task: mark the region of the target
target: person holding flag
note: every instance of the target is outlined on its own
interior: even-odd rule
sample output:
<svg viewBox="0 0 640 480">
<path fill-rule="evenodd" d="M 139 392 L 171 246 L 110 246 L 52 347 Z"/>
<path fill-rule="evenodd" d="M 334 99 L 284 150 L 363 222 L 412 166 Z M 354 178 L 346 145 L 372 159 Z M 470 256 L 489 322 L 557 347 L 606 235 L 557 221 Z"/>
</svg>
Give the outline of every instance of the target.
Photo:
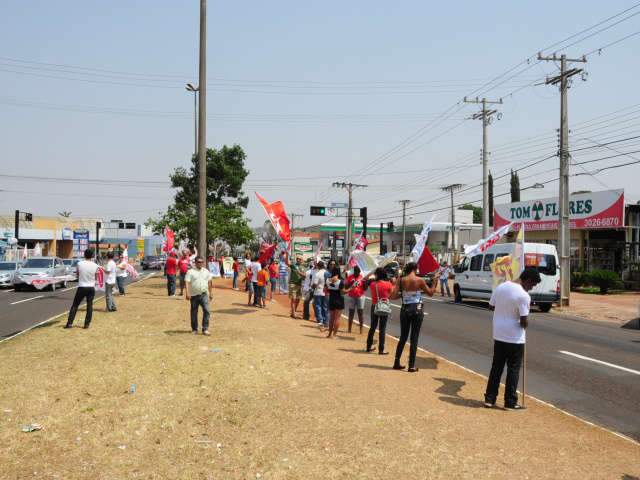
<svg viewBox="0 0 640 480">
<path fill-rule="evenodd" d="M 84 329 L 89 329 L 92 320 L 93 306 L 93 302 L 95 295 L 96 280 L 98 275 L 103 269 L 93 261 L 94 257 L 94 251 L 91 247 L 84 251 L 84 260 L 80 261 L 76 266 L 77 270 L 78 285 L 71 308 L 68 315 L 68 319 L 64 328 L 68 329 L 72 328 L 73 324 L 78 308 L 85 298 L 87 306 L 84 324 Z"/>
</svg>

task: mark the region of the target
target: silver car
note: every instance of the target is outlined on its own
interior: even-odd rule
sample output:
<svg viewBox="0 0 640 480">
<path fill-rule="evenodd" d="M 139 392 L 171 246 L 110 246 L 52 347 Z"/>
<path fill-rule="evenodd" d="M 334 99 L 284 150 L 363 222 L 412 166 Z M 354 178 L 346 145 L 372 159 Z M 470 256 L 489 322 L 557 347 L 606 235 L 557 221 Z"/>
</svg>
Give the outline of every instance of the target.
<svg viewBox="0 0 640 480">
<path fill-rule="evenodd" d="M 18 262 L 6 261 L 2 261 L 0 264 L 0 287 L 9 287 L 13 285 L 13 281 L 14 277 L 16 271 L 21 264 Z"/>
<path fill-rule="evenodd" d="M 63 259 L 63 262 L 66 267 L 66 274 L 70 277 L 68 281 L 76 281 L 78 280 L 77 275 L 77 263 L 82 259 L 76 258 L 72 258 L 74 259 Z"/>
<path fill-rule="evenodd" d="M 16 272 L 14 276 L 13 284 L 15 291 L 19 291 L 32 286 L 24 280 L 40 277 L 62 277 L 66 276 L 67 268 L 59 257 L 35 257 L 27 260 Z M 67 279 L 57 283 L 60 285 L 67 287 Z M 51 284 L 51 289 L 55 291 L 57 284 Z"/>
</svg>

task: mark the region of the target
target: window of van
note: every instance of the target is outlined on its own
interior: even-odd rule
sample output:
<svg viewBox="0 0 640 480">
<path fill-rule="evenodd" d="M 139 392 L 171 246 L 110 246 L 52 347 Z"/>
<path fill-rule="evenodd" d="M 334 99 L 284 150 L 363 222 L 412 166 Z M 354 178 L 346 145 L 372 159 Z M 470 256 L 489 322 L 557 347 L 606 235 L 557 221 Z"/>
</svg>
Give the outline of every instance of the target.
<svg viewBox="0 0 640 480">
<path fill-rule="evenodd" d="M 494 259 L 494 254 L 485 254 L 484 259 L 483 267 L 483 271 L 491 271 L 491 264 L 493 263 Z"/>
<path fill-rule="evenodd" d="M 470 271 L 480 271 L 482 266 L 483 259 L 483 255 L 478 255 L 471 258 L 470 269 Z"/>
<path fill-rule="evenodd" d="M 552 276 L 556 275 L 557 271 L 557 268 L 555 256 L 550 254 L 530 253 L 525 253 L 525 268 L 530 269 L 535 269 L 541 274 Z"/>
</svg>

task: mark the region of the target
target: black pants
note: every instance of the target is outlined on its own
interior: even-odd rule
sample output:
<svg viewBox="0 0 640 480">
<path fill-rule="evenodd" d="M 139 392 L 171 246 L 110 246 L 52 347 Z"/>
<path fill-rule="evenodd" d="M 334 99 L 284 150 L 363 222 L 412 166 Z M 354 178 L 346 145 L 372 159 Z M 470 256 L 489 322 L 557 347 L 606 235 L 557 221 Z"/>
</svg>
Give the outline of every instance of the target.
<svg viewBox="0 0 640 480">
<path fill-rule="evenodd" d="M 203 293 L 203 294 L 191 296 L 190 303 L 190 318 L 192 331 L 196 332 L 198 329 L 198 309 L 202 308 L 203 312 L 202 327 L 202 331 L 209 331 L 210 311 L 209 298 L 207 293 Z"/>
<path fill-rule="evenodd" d="M 371 323 L 369 331 L 367 338 L 367 351 L 372 347 L 374 338 L 375 331 L 379 326 L 379 332 L 378 349 L 379 353 L 384 352 L 385 341 L 388 316 L 379 316 L 374 314 L 374 305 L 372 305 L 370 315 Z"/>
<path fill-rule="evenodd" d="M 253 306 L 259 306 L 259 301 L 261 297 L 261 293 L 257 282 L 252 282 L 253 290 L 254 294 L 253 302 Z"/>
<path fill-rule="evenodd" d="M 172 275 L 168 274 L 167 277 L 167 284 L 168 296 L 172 296 L 175 295 L 176 291 L 176 274 Z"/>
<path fill-rule="evenodd" d="M 510 343 L 494 340 L 494 351 L 492 365 L 485 395 L 485 401 L 491 403 L 495 403 L 497 398 L 501 376 L 506 362 L 507 368 L 507 376 L 506 376 L 504 401 L 505 407 L 512 407 L 516 405 L 518 400 L 517 390 L 520 368 L 522 363 L 524 348 L 524 344 L 518 344 Z"/>
<path fill-rule="evenodd" d="M 395 358 L 396 363 L 399 363 L 405 345 L 408 339 L 410 339 L 409 368 L 414 368 L 417 351 L 419 335 L 424 316 L 422 308 L 422 304 L 411 304 L 402 306 L 400 315 L 401 333 L 399 341 L 397 346 Z"/>
<path fill-rule="evenodd" d="M 313 299 L 313 295 L 309 291 L 308 293 L 304 295 L 303 308 L 303 319 L 305 320 L 309 320 L 310 318 L 310 304 Z"/>
<path fill-rule="evenodd" d="M 73 324 L 79 305 L 81 304 L 82 300 L 86 298 L 87 307 L 84 325 L 86 328 L 90 325 L 92 318 L 93 306 L 93 302 L 95 295 L 95 287 L 78 287 L 75 294 L 72 306 L 69 312 L 67 324 L 69 327 Z"/>
</svg>

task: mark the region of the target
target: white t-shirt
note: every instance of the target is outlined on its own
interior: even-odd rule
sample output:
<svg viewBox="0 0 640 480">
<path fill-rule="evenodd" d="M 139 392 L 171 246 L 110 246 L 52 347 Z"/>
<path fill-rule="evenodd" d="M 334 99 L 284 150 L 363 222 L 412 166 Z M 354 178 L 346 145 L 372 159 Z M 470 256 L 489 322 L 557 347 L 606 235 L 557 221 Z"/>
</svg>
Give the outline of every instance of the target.
<svg viewBox="0 0 640 480">
<path fill-rule="evenodd" d="M 326 279 L 326 269 L 321 269 L 316 272 L 312 283 L 316 285 L 314 292 L 314 296 L 323 296 L 325 295 L 324 291 Z"/>
<path fill-rule="evenodd" d="M 99 267 L 97 264 L 92 261 L 86 260 L 82 260 L 77 263 L 78 277 L 78 287 L 95 287 L 96 279 L 96 273 Z"/>
<path fill-rule="evenodd" d="M 499 285 L 494 291 L 489 302 L 495 309 L 493 317 L 493 339 L 509 343 L 524 344 L 526 340 L 525 329 L 520 326 L 520 316 L 529 316 L 530 304 L 531 299 L 529 294 L 524 290 L 520 284 L 508 281 Z"/>
<path fill-rule="evenodd" d="M 111 285 L 115 284 L 116 282 L 116 265 L 115 261 L 112 259 L 107 262 L 107 264 L 105 270 L 106 275 L 105 279 L 105 283 Z"/>
<path fill-rule="evenodd" d="M 116 271 L 116 276 L 119 277 L 127 277 L 128 275 L 126 268 L 121 269 L 120 266 L 124 266 L 124 262 L 122 262 L 117 266 Z"/>
<path fill-rule="evenodd" d="M 448 267 L 442 267 L 441 270 L 440 276 L 440 280 L 446 280 L 449 278 L 450 268 Z"/>
<path fill-rule="evenodd" d="M 252 262 L 251 264 L 252 282 L 257 284 L 258 280 L 258 272 L 262 270 L 261 265 L 259 262 Z"/>
<path fill-rule="evenodd" d="M 305 273 L 305 277 L 302 288 L 304 293 L 307 293 L 310 289 L 313 282 L 313 279 L 316 273 L 316 270 L 312 268 L 313 269 L 310 269 Z"/>
</svg>

